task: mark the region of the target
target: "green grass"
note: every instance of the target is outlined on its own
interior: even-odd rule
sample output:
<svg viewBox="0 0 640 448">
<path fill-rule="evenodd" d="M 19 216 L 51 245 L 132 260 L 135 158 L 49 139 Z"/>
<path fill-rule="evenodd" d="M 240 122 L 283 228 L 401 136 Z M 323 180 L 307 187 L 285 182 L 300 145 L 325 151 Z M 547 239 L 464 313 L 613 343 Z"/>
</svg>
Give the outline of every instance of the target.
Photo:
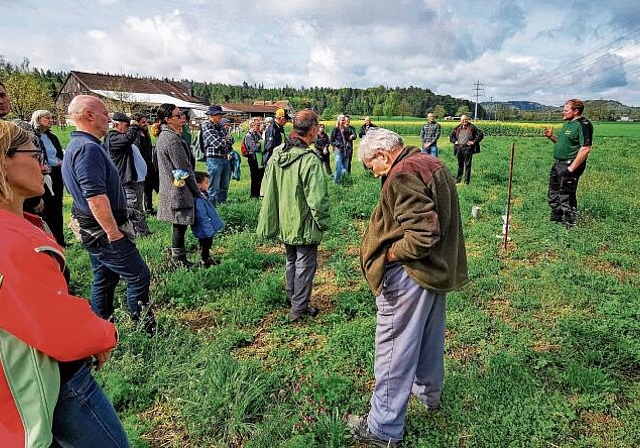
<svg viewBox="0 0 640 448">
<path fill-rule="evenodd" d="M 596 138 L 586 172 L 580 181 L 578 226 L 571 231 L 548 222 L 547 179 L 552 160 L 552 146 L 546 139 L 487 135 L 480 154 L 474 157 L 472 185 L 458 187 L 472 281 L 465 289 L 447 295 L 446 378 L 442 410 L 428 413 L 413 399 L 409 404 L 405 447 L 634 447 L 640 445 L 640 277 L 640 203 L 635 186 L 640 184 L 640 160 L 634 152 L 637 124 L 596 123 Z M 169 270 L 167 248 L 170 244 L 170 225 L 150 219 L 154 235 L 138 244 L 152 271 L 152 299 L 157 305 L 160 335 L 149 340 L 133 328 L 122 310 L 116 312 L 121 339 L 118 347 L 98 378 L 120 414 L 134 447 L 345 447 L 349 437 L 343 418 L 346 413 L 366 413 L 373 383 L 375 300 L 359 273 L 358 242 L 378 197 L 379 183 L 354 162 L 355 172 L 347 186 L 330 185 L 332 225 L 320 247 L 320 260 L 312 301 L 322 311 L 317 319 L 289 325 L 283 290 L 284 249 L 274 241 L 260 241 L 253 233 L 260 203 L 249 199 L 248 168 L 243 164 L 243 180 L 231 183 L 230 202 L 218 210 L 228 225 L 212 249 L 224 261 L 217 267 L 189 271 Z M 86 296 L 91 278 L 86 252 L 75 243 L 68 251 L 74 286 Z M 511 241 L 506 252 L 499 235 L 506 204 L 510 143 L 515 143 Z M 453 170 L 456 164 L 447 138 L 440 139 L 441 159 Z M 195 260 L 197 243 L 190 234 L 187 243 Z M 480 219 L 470 217 L 473 204 L 481 207 Z M 407 144 L 418 144 L 418 135 L 404 135 Z M 120 287 L 116 295 L 122 302 L 125 291 Z"/>
</svg>

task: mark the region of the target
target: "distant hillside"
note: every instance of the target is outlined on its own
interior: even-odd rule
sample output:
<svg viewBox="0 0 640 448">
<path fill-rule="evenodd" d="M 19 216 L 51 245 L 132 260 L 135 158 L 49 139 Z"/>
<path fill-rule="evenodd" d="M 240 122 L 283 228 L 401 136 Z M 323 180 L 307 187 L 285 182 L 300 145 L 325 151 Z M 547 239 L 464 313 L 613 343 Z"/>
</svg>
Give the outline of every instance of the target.
<svg viewBox="0 0 640 448">
<path fill-rule="evenodd" d="M 514 101 L 487 103 L 483 104 L 485 108 L 491 115 L 495 113 L 502 119 L 548 119 L 558 118 L 563 106 L 550 106 L 541 104 L 536 102 L 515 100 Z M 591 119 L 613 121 L 618 120 L 622 117 L 630 117 L 636 119 L 640 119 L 640 108 L 625 105 L 617 101 L 599 99 L 601 100 L 585 100 L 585 115 Z"/>
<path fill-rule="evenodd" d="M 524 101 L 509 101 L 505 103 L 515 108 L 522 111 L 541 111 L 546 110 L 553 106 L 546 106 L 542 104 L 536 102 Z"/>
</svg>

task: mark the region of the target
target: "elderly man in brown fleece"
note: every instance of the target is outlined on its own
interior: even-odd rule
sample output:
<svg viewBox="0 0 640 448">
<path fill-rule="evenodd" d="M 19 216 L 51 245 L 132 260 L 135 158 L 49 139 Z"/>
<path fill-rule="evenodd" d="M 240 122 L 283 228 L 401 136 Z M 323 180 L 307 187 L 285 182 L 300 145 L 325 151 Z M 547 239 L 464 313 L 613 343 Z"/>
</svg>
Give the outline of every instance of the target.
<svg viewBox="0 0 640 448">
<path fill-rule="evenodd" d="M 377 128 L 368 130 L 359 147 L 359 158 L 376 177 L 382 177 L 382 191 L 361 244 L 361 268 L 370 287 L 376 296 L 377 315 L 375 367 L 376 383 L 371 400 L 371 408 L 367 418 L 352 416 L 350 422 L 355 440 L 377 446 L 398 446 L 402 440 L 408 400 L 412 392 L 427 409 L 437 409 L 440 405 L 444 374 L 445 302 L 446 293 L 463 285 L 468 279 L 467 262 L 455 181 L 442 162 L 421 152 L 419 148 L 412 146 L 405 147 L 402 138 L 392 131 Z"/>
</svg>

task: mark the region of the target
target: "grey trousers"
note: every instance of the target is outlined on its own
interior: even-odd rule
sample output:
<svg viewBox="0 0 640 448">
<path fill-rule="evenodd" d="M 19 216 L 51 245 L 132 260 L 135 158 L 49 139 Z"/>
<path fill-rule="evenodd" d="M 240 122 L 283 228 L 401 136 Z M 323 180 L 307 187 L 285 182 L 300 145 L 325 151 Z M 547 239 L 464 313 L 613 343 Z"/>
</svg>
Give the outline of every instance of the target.
<svg viewBox="0 0 640 448">
<path fill-rule="evenodd" d="M 146 235 L 150 233 L 150 230 L 146 221 L 146 217 L 143 209 L 144 191 L 144 182 L 130 182 L 122 184 L 126 195 L 127 203 L 127 208 L 135 210 L 132 215 L 130 212 L 130 220 L 132 221 L 136 235 Z"/>
<path fill-rule="evenodd" d="M 308 308 L 313 284 L 313 280 L 317 266 L 317 251 L 318 245 L 291 245 L 285 244 L 286 252 L 286 285 L 285 287 L 287 295 L 291 302 L 291 314 L 298 316 L 304 314 Z"/>
<path fill-rule="evenodd" d="M 376 382 L 371 401 L 371 408 L 368 418 L 369 430 L 383 440 L 399 441 L 403 437 L 406 412 L 409 398 L 412 391 L 426 407 L 438 407 L 440 401 L 444 378 L 444 350 L 446 293 L 437 293 L 423 289 L 407 275 L 400 263 L 388 264 L 382 293 L 376 298 L 377 312 L 375 371 Z"/>
</svg>

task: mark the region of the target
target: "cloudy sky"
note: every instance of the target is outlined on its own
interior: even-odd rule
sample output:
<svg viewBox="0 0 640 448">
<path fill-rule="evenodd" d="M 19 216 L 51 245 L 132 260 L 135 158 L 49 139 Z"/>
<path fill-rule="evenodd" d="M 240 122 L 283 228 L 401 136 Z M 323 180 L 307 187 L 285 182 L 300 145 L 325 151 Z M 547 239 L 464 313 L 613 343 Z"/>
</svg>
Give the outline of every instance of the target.
<svg viewBox="0 0 640 448">
<path fill-rule="evenodd" d="M 248 0 L 214 1 L 198 0 L 164 1 L 86 0 L 82 1 L 0 0 L 0 57 L 17 64 L 26 56 L 34 67 L 57 70 L 122 73 L 235 84 L 262 83 L 266 86 L 328 86 L 332 87 L 411 86 L 427 87 L 437 94 L 475 99 L 474 84 L 480 82 L 480 102 L 525 100 L 560 106 L 569 97 L 614 99 L 628 105 L 640 106 L 640 10 L 636 0 L 609 0 L 605 2 L 586 0 L 489 0 L 460 2 L 441 0 Z"/>
</svg>

